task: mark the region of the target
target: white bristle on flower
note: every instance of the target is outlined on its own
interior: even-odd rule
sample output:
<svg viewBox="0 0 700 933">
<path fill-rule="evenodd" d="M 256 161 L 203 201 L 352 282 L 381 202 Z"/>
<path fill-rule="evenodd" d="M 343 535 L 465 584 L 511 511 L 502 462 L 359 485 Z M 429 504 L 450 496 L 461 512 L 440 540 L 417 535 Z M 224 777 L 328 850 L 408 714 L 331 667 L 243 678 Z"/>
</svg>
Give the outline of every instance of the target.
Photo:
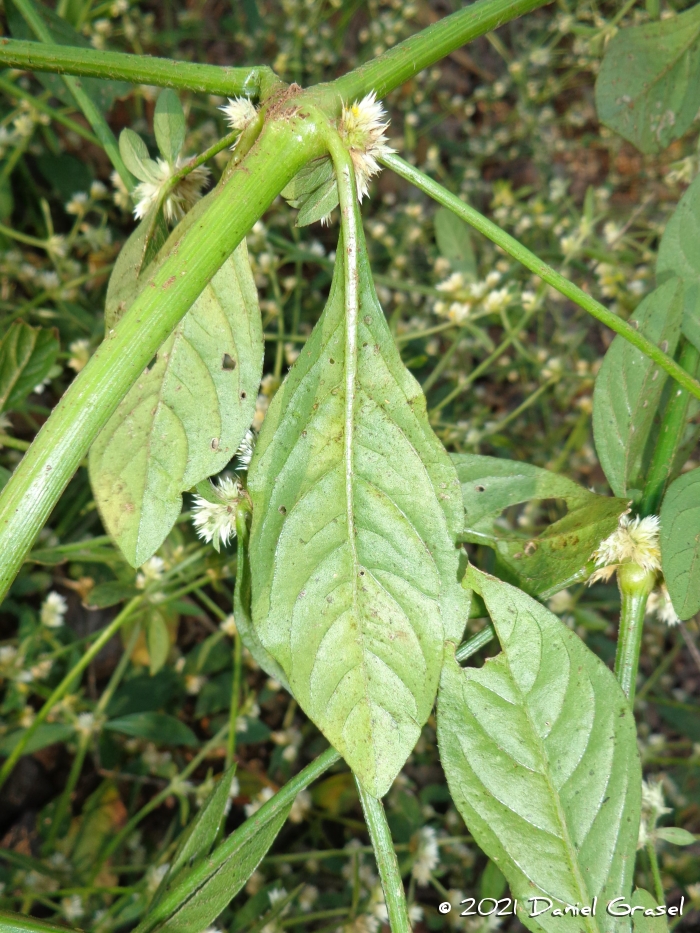
<svg viewBox="0 0 700 933">
<path fill-rule="evenodd" d="M 654 614 L 659 621 L 664 623 L 670 627 L 680 624 L 681 621 L 673 606 L 666 584 L 662 583 L 658 590 L 651 593 L 648 599 L 646 609 L 646 615 L 650 615 Z"/>
<path fill-rule="evenodd" d="M 242 97 L 228 98 L 228 103 L 218 108 L 224 113 L 225 118 L 231 129 L 241 132 L 255 120 L 257 112 L 255 107 L 248 98 Z"/>
<path fill-rule="evenodd" d="M 256 434 L 249 428 L 243 438 L 236 452 L 235 457 L 237 463 L 237 467 L 242 470 L 247 470 L 250 464 L 254 451 L 256 440 Z"/>
<path fill-rule="evenodd" d="M 388 141 L 384 131 L 390 126 L 381 103 L 377 101 L 375 93 L 371 92 L 360 101 L 354 103 L 348 107 L 343 106 L 339 129 L 340 136 L 348 147 L 354 165 L 359 200 L 368 195 L 368 187 L 369 179 L 381 170 L 378 159 L 395 151 L 387 145 Z"/>
<path fill-rule="evenodd" d="M 218 552 L 221 544 L 226 545 L 236 534 L 235 522 L 237 506 L 242 494 L 242 489 L 237 477 L 224 477 L 219 480 L 217 485 L 210 483 L 213 497 L 216 501 L 211 501 L 199 495 L 195 496 L 193 512 L 193 524 L 199 537 L 208 543 L 212 543 Z"/>
<path fill-rule="evenodd" d="M 166 197 L 163 208 L 165 218 L 168 223 L 179 222 L 202 196 L 202 190 L 210 175 L 209 169 L 205 166 L 198 166 L 178 181 L 175 186 Z M 154 180 L 140 182 L 134 189 L 133 196 L 135 201 L 134 216 L 138 219 L 145 217 L 149 210 L 158 200 L 164 188 L 169 182 L 172 176 L 184 166 L 188 160 L 179 157 L 173 166 L 161 158 L 155 160 Z"/>
<path fill-rule="evenodd" d="M 620 519 L 618 527 L 610 536 L 602 541 L 593 555 L 596 565 L 596 569 L 589 579 L 589 584 L 602 580 L 607 582 L 620 565 L 634 563 L 647 572 L 653 572 L 661 569 L 659 538 L 660 519 L 655 515 L 632 518 L 624 514 Z"/>
</svg>

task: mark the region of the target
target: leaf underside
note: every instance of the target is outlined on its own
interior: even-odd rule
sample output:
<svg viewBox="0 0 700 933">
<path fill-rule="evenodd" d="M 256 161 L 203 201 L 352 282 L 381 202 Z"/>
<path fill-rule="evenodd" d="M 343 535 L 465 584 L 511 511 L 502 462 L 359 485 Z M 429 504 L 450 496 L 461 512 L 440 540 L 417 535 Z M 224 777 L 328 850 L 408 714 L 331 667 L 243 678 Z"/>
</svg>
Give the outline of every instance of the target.
<svg viewBox="0 0 700 933">
<path fill-rule="evenodd" d="M 621 515 L 628 510 L 628 500 L 597 495 L 565 477 L 530 464 L 479 455 L 453 454 L 451 458 L 456 467 L 461 486 L 465 512 L 465 528 L 460 539 L 473 543 L 484 544 L 496 550 L 501 564 L 512 573 L 521 589 L 545 599 L 587 574 L 586 566 L 599 542 L 613 532 Z M 569 511 L 564 517 L 550 525 L 540 534 L 529 539 L 501 528 L 497 521 L 504 509 L 521 503 L 548 499 L 564 499 Z"/>
<path fill-rule="evenodd" d="M 660 537 L 662 566 L 664 576 L 674 608 L 681 619 L 687 620 L 700 611 L 700 468 L 696 468 L 676 479 L 670 486 L 664 498 L 661 510 L 661 533 Z"/>
<path fill-rule="evenodd" d="M 685 133 L 695 119 L 700 103 L 700 9 L 697 5 L 675 17 L 621 30 L 609 43 L 600 70 L 595 89 L 597 110 L 601 121 L 627 139 L 645 153 L 659 152 Z"/>
<path fill-rule="evenodd" d="M 640 488 L 644 449 L 649 437 L 667 375 L 648 357 L 621 336 L 616 336 L 608 350 L 596 379 L 593 404 L 593 430 L 598 457 L 615 496 L 625 496 L 630 489 Z M 666 281 L 641 302 L 633 315 L 639 331 L 656 345 L 660 345 L 673 357 L 680 336 L 685 289 L 682 281 L 675 277 Z"/>
<path fill-rule="evenodd" d="M 90 453 L 90 476 L 97 505 L 107 528 L 132 566 L 140 566 L 162 543 L 180 513 L 182 492 L 223 469 L 232 457 L 252 420 L 262 368 L 263 338 L 255 288 L 244 242 L 219 270 L 159 352 L 156 362 L 136 383 L 98 437 Z"/>
<path fill-rule="evenodd" d="M 500 867 L 519 903 L 519 917 L 530 929 L 550 933 L 621 933 L 629 929 L 629 919 L 601 918 L 607 899 L 628 894 L 631 889 L 641 803 L 641 773 L 633 714 L 611 671 L 564 625 L 542 605 L 515 588 L 470 568 L 471 579 L 485 600 L 503 650 L 481 668 L 461 669 L 451 653 L 446 659 L 439 692 L 437 722 L 439 748 L 451 795 L 478 845 Z M 595 895 L 600 901 L 597 920 L 581 916 L 555 917 L 550 911 L 533 920 L 528 897 L 550 897 L 557 907 L 590 905 Z"/>
<path fill-rule="evenodd" d="M 368 792 L 380 798 L 386 792 L 412 749 L 432 708 L 441 664 L 443 631 L 451 638 L 461 638 L 469 608 L 457 580 L 459 556 L 454 543 L 463 521 L 460 490 L 453 466 L 428 424 L 423 393 L 402 363 L 377 300 L 360 229 L 356 375 L 352 383 L 352 402 L 346 406 L 346 383 L 354 361 L 346 351 L 344 249 L 340 242 L 330 297 L 321 319 L 267 413 L 248 477 L 254 510 L 250 546 L 253 622 L 262 645 L 282 668 L 300 705 L 344 757 Z"/>
</svg>

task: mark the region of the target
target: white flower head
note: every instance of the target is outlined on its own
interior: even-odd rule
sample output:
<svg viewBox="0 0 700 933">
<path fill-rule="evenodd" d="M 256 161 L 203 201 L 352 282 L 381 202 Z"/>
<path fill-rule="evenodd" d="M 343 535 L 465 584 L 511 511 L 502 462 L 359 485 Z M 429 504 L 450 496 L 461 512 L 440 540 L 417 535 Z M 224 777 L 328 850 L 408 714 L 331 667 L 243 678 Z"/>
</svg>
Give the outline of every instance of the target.
<svg viewBox="0 0 700 933">
<path fill-rule="evenodd" d="M 247 470 L 250 464 L 253 454 L 257 438 L 254 432 L 249 428 L 243 438 L 236 452 L 235 456 L 238 468 L 242 470 Z"/>
<path fill-rule="evenodd" d="M 202 189 L 210 175 L 209 169 L 202 165 L 195 168 L 179 180 L 165 198 L 163 209 L 165 218 L 168 223 L 175 223 L 181 220 L 184 216 L 202 196 Z M 160 158 L 154 160 L 151 180 L 140 182 L 134 189 L 133 196 L 135 201 L 134 216 L 138 219 L 142 219 L 161 196 L 163 190 L 173 176 L 189 161 L 179 157 L 173 165 Z"/>
<path fill-rule="evenodd" d="M 650 615 L 655 614 L 658 620 L 670 627 L 680 624 L 681 621 L 673 606 L 666 584 L 662 583 L 658 590 L 651 593 L 648 599 L 646 609 L 646 615 Z"/>
<path fill-rule="evenodd" d="M 67 365 L 77 373 L 83 369 L 89 360 L 90 356 L 90 341 L 85 338 L 81 338 L 72 342 L 69 346 L 69 350 L 71 355 Z"/>
<path fill-rule="evenodd" d="M 380 171 L 378 159 L 395 151 L 387 145 L 388 141 L 384 131 L 388 128 L 389 123 L 381 103 L 376 101 L 375 92 L 371 92 L 360 101 L 353 103 L 350 107 L 343 106 L 339 129 L 340 136 L 348 147 L 354 166 L 359 200 L 368 195 L 368 187 L 369 179 Z"/>
<path fill-rule="evenodd" d="M 64 617 L 67 610 L 67 603 L 64 597 L 55 592 L 51 592 L 42 605 L 40 613 L 40 620 L 42 624 L 49 628 L 56 628 L 61 627 L 64 623 Z"/>
<path fill-rule="evenodd" d="M 649 841 L 653 841 L 655 837 L 655 831 L 657 823 L 660 817 L 671 812 L 671 808 L 665 806 L 662 781 L 642 781 L 642 809 L 637 848 L 641 848 Z"/>
<path fill-rule="evenodd" d="M 416 855 L 412 870 L 412 875 L 419 884 L 424 885 L 429 884 L 431 874 L 439 864 L 439 854 L 436 836 L 436 830 L 426 825 L 414 835 L 416 848 Z"/>
<path fill-rule="evenodd" d="M 589 585 L 599 580 L 607 581 L 622 564 L 635 563 L 648 572 L 658 571 L 661 567 L 659 539 L 659 519 L 656 515 L 632 518 L 627 515 L 622 515 L 617 529 L 607 538 L 603 540 L 592 556 L 597 568 L 590 577 Z"/>
<path fill-rule="evenodd" d="M 227 545 L 236 534 L 235 524 L 237 507 L 242 495 L 242 488 L 237 477 L 222 477 L 216 486 L 210 482 L 211 494 L 211 500 L 199 495 L 195 496 L 193 512 L 193 523 L 199 537 L 208 542 L 212 542 L 217 552 L 221 545 Z"/>
<path fill-rule="evenodd" d="M 153 556 L 146 561 L 139 569 L 136 579 L 136 587 L 143 590 L 149 584 L 157 581 L 162 578 L 165 567 L 165 563 L 163 559 L 157 556 Z"/>
<path fill-rule="evenodd" d="M 255 107 L 249 99 L 245 97 L 228 98 L 228 103 L 218 108 L 224 113 L 226 121 L 232 130 L 237 130 L 241 132 L 255 120 L 257 115 L 257 111 Z"/>
</svg>

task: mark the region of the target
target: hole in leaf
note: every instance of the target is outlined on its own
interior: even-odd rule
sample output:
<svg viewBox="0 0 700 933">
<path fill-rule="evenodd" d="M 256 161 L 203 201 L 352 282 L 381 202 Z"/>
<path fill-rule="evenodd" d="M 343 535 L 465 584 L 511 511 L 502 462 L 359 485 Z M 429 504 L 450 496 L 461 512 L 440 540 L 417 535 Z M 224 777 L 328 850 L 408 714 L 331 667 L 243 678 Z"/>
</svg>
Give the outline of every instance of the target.
<svg viewBox="0 0 700 933">
<path fill-rule="evenodd" d="M 222 363 L 222 369 L 228 371 L 233 371 L 236 367 L 236 362 L 228 353 L 224 353 Z"/>
<path fill-rule="evenodd" d="M 286 515 L 287 511 L 286 507 L 284 505 L 280 505 L 278 509 L 279 513 L 283 515 Z"/>
<path fill-rule="evenodd" d="M 484 492 L 485 490 L 485 486 L 481 485 L 477 485 L 475 488 L 477 492 Z"/>
<path fill-rule="evenodd" d="M 240 394 L 240 396 L 243 400 L 244 399 L 247 397 L 247 393 L 244 391 L 243 390 Z"/>
</svg>

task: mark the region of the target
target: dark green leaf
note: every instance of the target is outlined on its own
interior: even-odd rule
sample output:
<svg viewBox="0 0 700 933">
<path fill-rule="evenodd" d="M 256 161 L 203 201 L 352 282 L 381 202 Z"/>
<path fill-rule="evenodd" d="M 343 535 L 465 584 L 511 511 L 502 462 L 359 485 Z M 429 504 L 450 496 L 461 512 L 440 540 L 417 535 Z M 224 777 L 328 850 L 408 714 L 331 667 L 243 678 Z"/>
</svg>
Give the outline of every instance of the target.
<svg viewBox="0 0 700 933">
<path fill-rule="evenodd" d="M 435 212 L 434 225 L 437 245 L 441 256 L 448 260 L 453 270 L 471 276 L 475 276 L 477 271 L 476 260 L 474 255 L 469 227 L 464 221 L 447 208 L 441 207 Z"/>
<path fill-rule="evenodd" d="M 175 671 L 165 667 L 155 676 L 144 675 L 136 676 L 119 686 L 107 708 L 108 715 L 114 717 L 160 709 L 165 707 L 181 693 L 180 679 Z"/>
<path fill-rule="evenodd" d="M 663 501 L 660 514 L 661 526 L 660 542 L 663 573 L 675 611 L 682 620 L 689 619 L 700 610 L 700 467 L 678 477 L 669 487 Z"/>
<path fill-rule="evenodd" d="M 172 745 L 197 746 L 199 742 L 191 729 L 179 720 L 168 714 L 156 712 L 141 712 L 122 716 L 108 721 L 103 729 L 149 740 L 161 745 Z"/>
<path fill-rule="evenodd" d="M 500 867 L 520 905 L 519 919 L 533 931 L 598 933 L 628 930 L 629 920 L 606 917 L 604 925 L 591 918 L 579 917 L 571 924 L 547 912 L 532 920 L 526 899 L 536 896 L 549 896 L 560 909 L 567 904 L 590 905 L 595 895 L 604 907 L 606 900 L 631 893 L 641 802 L 641 772 L 633 713 L 612 672 L 569 629 L 539 603 L 509 585 L 469 567 L 467 580 L 484 597 L 503 651 L 480 668 L 461 669 L 450 652 L 446 659 L 440 686 L 437 721 L 440 755 L 453 799 L 479 847 Z"/>
<path fill-rule="evenodd" d="M 645 916 L 642 911 L 636 911 L 633 915 L 633 921 L 634 933 L 668 933 L 667 921 L 663 915 L 657 917 L 649 916 Z M 650 910 L 656 911 L 657 907 L 657 903 L 654 897 L 647 891 L 637 887 L 630 902 L 632 907 L 643 907 L 645 911 Z"/>
<path fill-rule="evenodd" d="M 598 457 L 612 489 L 616 496 L 625 496 L 631 488 L 641 488 L 642 459 L 667 376 L 655 363 L 621 336 L 616 336 L 606 354 L 595 382 L 593 409 L 593 431 Z M 678 278 L 667 280 L 639 304 L 633 318 L 641 334 L 673 356 L 679 339 L 683 312 L 684 285 Z"/>
<path fill-rule="evenodd" d="M 59 349 L 58 335 L 55 329 L 35 328 L 19 320 L 11 325 L 0 345 L 0 411 L 12 410 L 22 403 L 33 390 L 47 375 L 56 361 Z"/>
<path fill-rule="evenodd" d="M 164 89 L 160 94 L 156 104 L 153 123 L 155 135 L 158 147 L 163 158 L 171 164 L 174 164 L 184 143 L 186 131 L 186 123 L 183 109 L 177 94 L 171 89 Z"/>
<path fill-rule="evenodd" d="M 55 723 L 41 723 L 25 745 L 23 755 L 27 755 L 54 744 L 64 742 L 73 735 L 74 729 L 72 725 Z M 0 757 L 5 757 L 10 754 L 26 731 L 24 728 L 4 735 L 0 741 Z"/>
<path fill-rule="evenodd" d="M 448 457 L 429 426 L 421 388 L 402 364 L 375 293 L 361 229 L 358 222 L 358 316 L 346 326 L 343 243 L 339 244 L 331 293 L 323 315 L 267 413 L 248 476 L 254 510 L 249 552 L 253 586 L 252 619 L 261 643 L 283 669 L 300 705 L 347 761 L 368 792 L 380 798 L 386 792 L 411 751 L 432 708 L 442 657 L 442 633 L 459 640 L 467 619 L 468 605 L 457 582 L 458 556 L 454 543 L 463 523 L 459 483 Z"/>
<path fill-rule="evenodd" d="M 599 119 L 631 142 L 644 153 L 658 152 L 683 135 L 695 120 L 700 104 L 700 5 L 695 5 L 685 12 L 670 18 L 624 29 L 617 33 L 608 44 L 596 84 L 596 102 Z"/>
<path fill-rule="evenodd" d="M 679 733 L 695 742 L 700 742 L 700 706 L 654 699 L 654 705 L 664 721 Z"/>
<path fill-rule="evenodd" d="M 136 595 L 138 591 L 133 586 L 120 583 L 116 581 L 110 581 L 105 583 L 99 584 L 92 589 L 89 594 L 86 601 L 89 608 L 94 609 L 107 608 L 117 604 Z"/>
<path fill-rule="evenodd" d="M 155 608 L 149 615 L 146 629 L 147 643 L 150 661 L 150 674 L 155 675 L 165 665 L 170 649 L 170 640 L 168 628 L 162 614 Z"/>
<path fill-rule="evenodd" d="M 83 89 L 103 113 L 108 112 L 116 99 L 126 97 L 132 90 L 132 85 L 123 81 L 99 79 L 81 76 L 80 82 Z M 53 10 L 38 2 L 34 2 L 33 7 L 47 25 L 56 44 L 87 48 L 91 48 L 90 41 L 74 30 L 68 22 L 56 14 Z M 36 37 L 19 12 L 10 0 L 5 0 L 4 9 L 11 34 L 18 39 L 36 41 Z M 76 105 L 61 76 L 37 72 L 36 77 L 54 96 L 71 108 Z"/>
<path fill-rule="evenodd" d="M 87 165 L 71 155 L 64 153 L 57 155 L 47 153 L 36 157 L 35 161 L 38 169 L 45 180 L 64 202 L 69 201 L 76 192 L 89 192 L 93 177 Z"/>
<path fill-rule="evenodd" d="M 262 368 L 263 336 L 255 286 L 244 241 L 224 264 L 160 350 L 153 366 L 141 376 L 100 434 L 90 453 L 90 478 L 100 515 L 128 561 L 138 567 L 161 545 L 182 510 L 182 492 L 224 468 L 234 454 L 253 418 Z"/>
<path fill-rule="evenodd" d="M 452 458 L 460 480 L 465 510 L 465 530 L 461 538 L 468 542 L 485 544 L 496 551 L 500 560 L 518 580 L 520 586 L 532 594 L 545 598 L 588 574 L 587 566 L 593 552 L 602 540 L 614 531 L 620 517 L 628 508 L 628 500 L 598 496 L 563 476 L 529 464 L 477 455 L 455 454 Z M 497 521 L 504 509 L 520 503 L 546 499 L 564 499 L 569 513 L 530 539 L 503 529 Z"/>
</svg>

